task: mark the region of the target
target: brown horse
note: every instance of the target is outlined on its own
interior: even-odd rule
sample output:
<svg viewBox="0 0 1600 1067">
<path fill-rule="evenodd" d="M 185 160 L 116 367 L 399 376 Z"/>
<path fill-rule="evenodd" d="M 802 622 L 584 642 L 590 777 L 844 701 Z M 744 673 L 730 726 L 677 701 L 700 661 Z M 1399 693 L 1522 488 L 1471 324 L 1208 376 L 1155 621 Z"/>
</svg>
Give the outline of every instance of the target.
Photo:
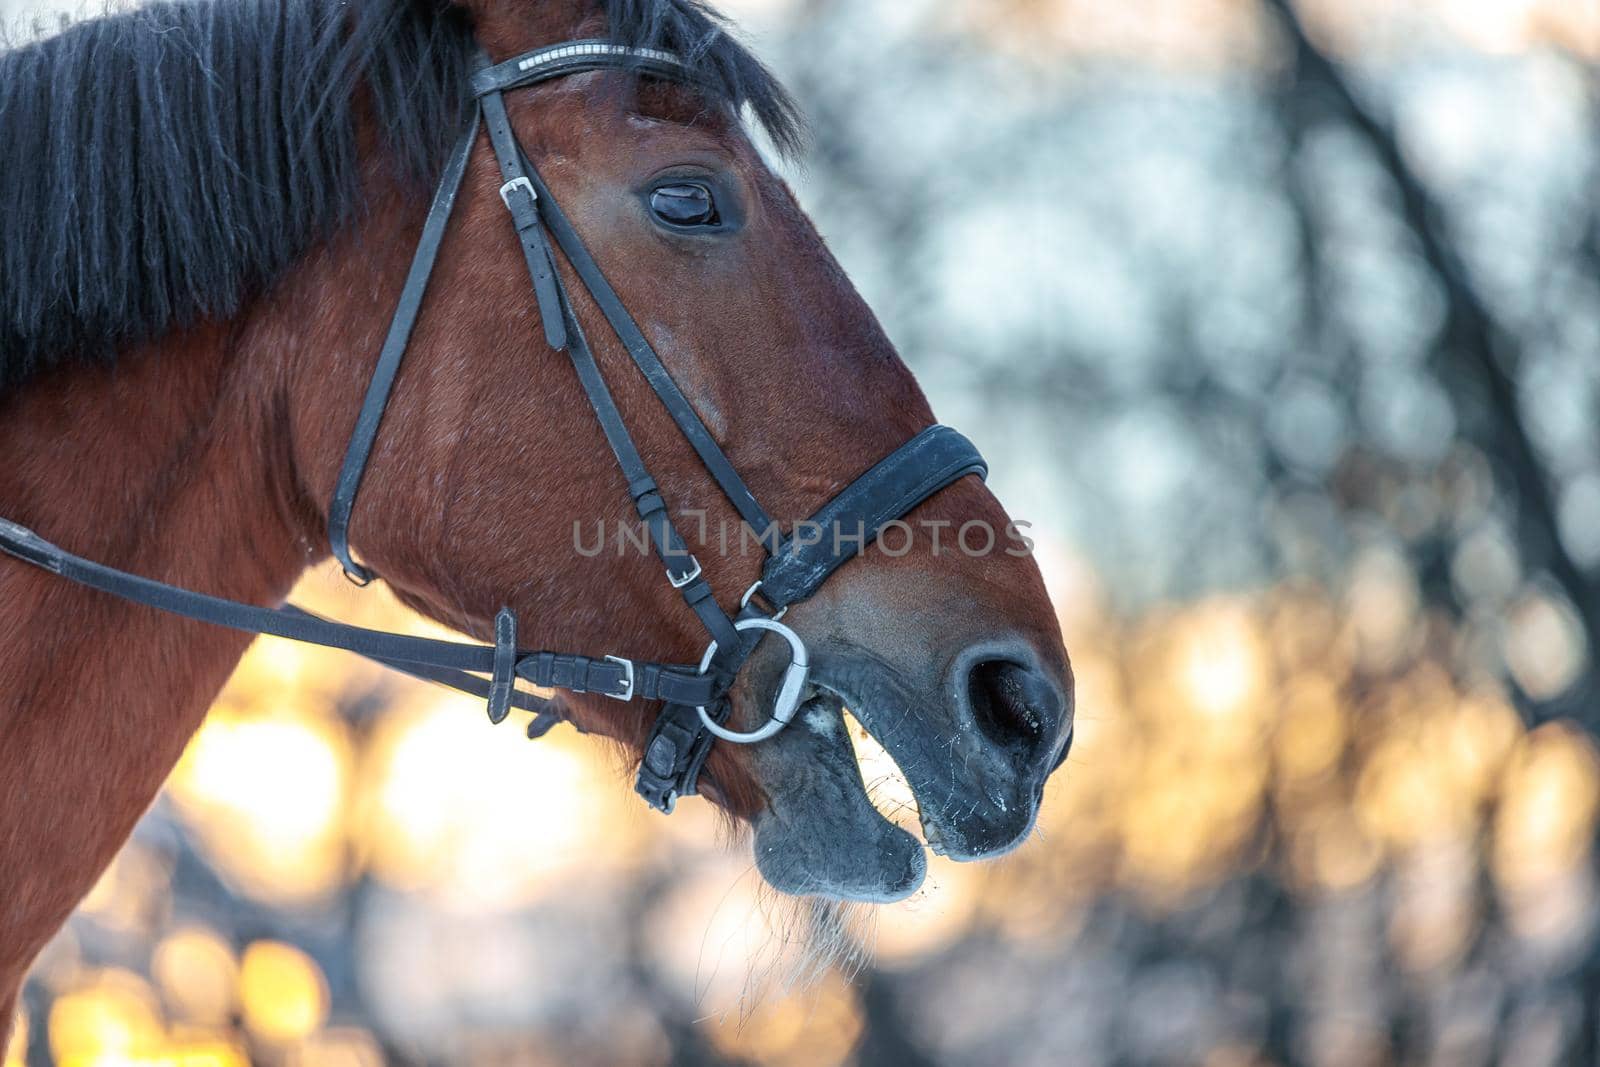
<svg viewBox="0 0 1600 1067">
<path fill-rule="evenodd" d="M 564 39 L 601 36 L 689 56 L 701 74 L 693 89 L 611 71 L 564 78 L 508 96 L 515 133 L 715 438 L 776 517 L 801 517 L 933 420 L 927 403 L 883 332 L 739 122 L 746 105 L 782 147 L 795 143 L 793 112 L 781 87 L 692 0 L 370 0 L 354 12 L 335 0 L 185 0 L 80 25 L 0 57 L 0 131 L 8 147 L 0 200 L 0 512 L 81 555 L 177 585 L 256 604 L 275 604 L 328 549 L 326 504 L 426 207 L 425 187 L 461 122 L 474 39 L 496 60 Z M 714 747 L 704 775 L 707 797 L 753 827 L 759 870 L 785 892 L 885 901 L 915 890 L 926 868 L 921 844 L 869 805 L 841 718 L 845 702 L 906 772 L 929 843 L 961 860 L 1011 849 L 1031 830 L 1044 783 L 1070 742 L 1073 680 L 1037 567 L 1021 552 L 956 550 L 952 532 L 973 521 L 1002 532 L 1011 522 L 978 478 L 967 477 L 917 508 L 896 551 L 865 552 L 786 618 L 812 649 L 813 677 L 831 696 L 769 742 Z M 478 144 L 367 473 L 350 540 L 408 605 L 480 638 L 506 603 L 532 644 L 694 662 L 705 639 L 648 558 L 574 552 L 573 519 L 622 525 L 628 501 L 568 362 L 544 344 L 489 148 Z M 0 556 L 0 1046 L 25 969 L 127 839 L 250 639 L 129 604 Z M 759 560 L 714 536 L 737 521 L 564 262 L 575 311 L 668 500 L 705 509 L 710 545 L 695 546 L 717 590 L 748 587 Z M 650 723 L 637 705 L 575 697 L 565 711 L 576 724 L 638 748 Z M 736 718 L 753 725 L 771 699 L 771 671 L 735 689 Z"/>
</svg>

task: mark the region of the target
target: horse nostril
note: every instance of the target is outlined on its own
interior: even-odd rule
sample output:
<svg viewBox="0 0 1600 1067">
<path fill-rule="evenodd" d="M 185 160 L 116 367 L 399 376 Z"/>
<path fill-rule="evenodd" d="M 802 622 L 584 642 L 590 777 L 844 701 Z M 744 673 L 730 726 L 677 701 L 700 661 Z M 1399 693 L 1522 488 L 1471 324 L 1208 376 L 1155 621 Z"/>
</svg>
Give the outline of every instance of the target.
<svg viewBox="0 0 1600 1067">
<path fill-rule="evenodd" d="M 967 696 L 969 708 L 978 727 L 989 739 L 997 744 L 1031 754 L 1052 737 L 1061 712 L 1061 699 L 1055 688 L 1044 675 L 1009 660 L 983 660 L 973 665 L 967 677 Z"/>
</svg>

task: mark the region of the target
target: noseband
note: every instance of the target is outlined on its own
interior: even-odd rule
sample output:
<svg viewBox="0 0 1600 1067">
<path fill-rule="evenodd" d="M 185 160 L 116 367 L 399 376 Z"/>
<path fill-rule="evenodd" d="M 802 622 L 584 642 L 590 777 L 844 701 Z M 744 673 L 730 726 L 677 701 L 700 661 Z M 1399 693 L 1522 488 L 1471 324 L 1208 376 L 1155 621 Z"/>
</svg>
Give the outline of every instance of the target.
<svg viewBox="0 0 1600 1067">
<path fill-rule="evenodd" d="M 793 718 L 806 693 L 809 666 L 804 642 L 780 617 L 874 539 L 879 529 L 966 474 L 986 475 L 986 463 L 968 440 L 950 427 L 930 426 L 881 460 L 821 508 L 803 529 L 855 532 L 807 540 L 795 533 L 784 539 L 680 390 L 525 155 L 508 120 L 503 93 L 570 74 L 611 68 L 697 86 L 695 73 L 672 53 L 587 39 L 537 50 L 493 66 L 481 57 L 471 85 L 478 103 L 443 172 L 355 426 L 330 506 L 328 532 L 332 550 L 350 579 L 363 586 L 377 576 L 353 558 L 347 538 L 352 509 L 481 124 L 486 126 L 501 174 L 500 193 L 520 241 L 548 345 L 566 351 L 626 481 L 628 491 L 669 582 L 703 623 L 710 641 L 698 666 L 520 649 L 515 615 L 506 607 L 496 615 L 493 647 L 374 631 L 322 619 L 289 605 L 272 609 L 226 600 L 123 572 L 67 553 L 21 526 L 0 518 L 0 550 L 80 584 L 190 619 L 355 652 L 397 670 L 483 698 L 496 724 L 514 707 L 536 712 L 527 734 L 537 738 L 557 721 L 538 696 L 516 689 L 518 679 L 543 687 L 663 702 L 645 749 L 635 789 L 654 807 L 670 813 L 678 796 L 695 794 L 699 772 L 716 738 L 745 744 L 773 737 Z M 589 348 L 555 263 L 552 239 L 719 488 L 769 553 L 760 579 L 746 591 L 733 615 L 724 611 L 678 532 Z M 752 732 L 727 729 L 730 688 L 764 633 L 776 634 L 788 643 L 791 658 L 767 722 Z"/>
</svg>

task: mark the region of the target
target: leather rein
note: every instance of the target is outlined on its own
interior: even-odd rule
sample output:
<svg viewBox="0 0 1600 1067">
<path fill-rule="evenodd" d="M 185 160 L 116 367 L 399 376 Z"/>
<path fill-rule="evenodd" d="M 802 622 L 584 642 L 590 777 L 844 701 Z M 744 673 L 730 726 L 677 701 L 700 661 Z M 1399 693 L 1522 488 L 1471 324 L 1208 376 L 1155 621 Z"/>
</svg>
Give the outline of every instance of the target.
<svg viewBox="0 0 1600 1067">
<path fill-rule="evenodd" d="M 500 194 L 518 236 L 549 347 L 567 353 L 623 475 L 632 501 L 669 582 L 704 625 L 710 641 L 699 664 L 676 664 L 521 649 L 515 614 L 505 607 L 495 616 L 493 646 L 380 632 L 320 618 L 290 605 L 268 608 L 222 599 L 118 570 L 69 553 L 14 522 L 0 518 L 0 551 L 75 582 L 174 615 L 243 631 L 351 651 L 391 668 L 484 699 L 492 722 L 502 722 L 513 707 L 535 712 L 527 736 L 539 737 L 558 721 L 542 697 L 517 689 L 518 680 L 542 687 L 663 703 L 646 745 L 635 788 L 655 808 L 670 813 L 678 796 L 695 795 L 699 772 L 716 738 L 746 744 L 774 736 L 793 718 L 807 693 L 809 665 L 804 642 L 780 617 L 874 539 L 879 529 L 967 474 L 986 475 L 986 464 L 972 443 L 950 427 L 935 425 L 919 433 L 870 468 L 820 509 L 805 527 L 857 531 L 845 537 L 783 538 L 661 362 L 520 146 L 507 116 L 504 93 L 570 74 L 609 68 L 698 86 L 694 71 L 673 53 L 584 39 L 532 51 L 496 65 L 481 56 L 471 84 L 477 103 L 443 171 L 343 461 L 327 520 L 331 548 L 350 580 L 365 586 L 377 576 L 353 558 L 347 536 L 351 513 L 478 134 L 486 126 L 502 179 Z M 592 354 L 556 267 L 554 247 L 558 247 L 628 353 L 734 509 L 759 536 L 769 558 L 733 614 L 723 609 L 676 528 Z M 766 632 L 782 637 L 790 647 L 790 662 L 765 725 L 743 734 L 724 725 L 732 709 L 728 694 L 741 668 Z"/>
</svg>

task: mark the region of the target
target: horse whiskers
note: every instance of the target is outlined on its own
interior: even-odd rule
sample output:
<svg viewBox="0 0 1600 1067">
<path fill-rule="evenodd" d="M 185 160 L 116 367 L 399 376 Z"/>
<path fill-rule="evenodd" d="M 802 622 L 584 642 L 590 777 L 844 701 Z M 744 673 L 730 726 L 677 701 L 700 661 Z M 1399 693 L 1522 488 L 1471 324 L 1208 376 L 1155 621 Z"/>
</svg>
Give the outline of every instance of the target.
<svg viewBox="0 0 1600 1067">
<path fill-rule="evenodd" d="M 738 1024 L 741 1028 L 769 997 L 779 999 L 811 989 L 835 972 L 846 982 L 852 982 L 870 962 L 876 938 L 876 908 L 862 903 L 837 901 L 817 896 L 797 897 L 783 894 L 758 881 L 757 901 L 769 933 L 768 941 L 751 956 L 739 1002 Z"/>
</svg>

